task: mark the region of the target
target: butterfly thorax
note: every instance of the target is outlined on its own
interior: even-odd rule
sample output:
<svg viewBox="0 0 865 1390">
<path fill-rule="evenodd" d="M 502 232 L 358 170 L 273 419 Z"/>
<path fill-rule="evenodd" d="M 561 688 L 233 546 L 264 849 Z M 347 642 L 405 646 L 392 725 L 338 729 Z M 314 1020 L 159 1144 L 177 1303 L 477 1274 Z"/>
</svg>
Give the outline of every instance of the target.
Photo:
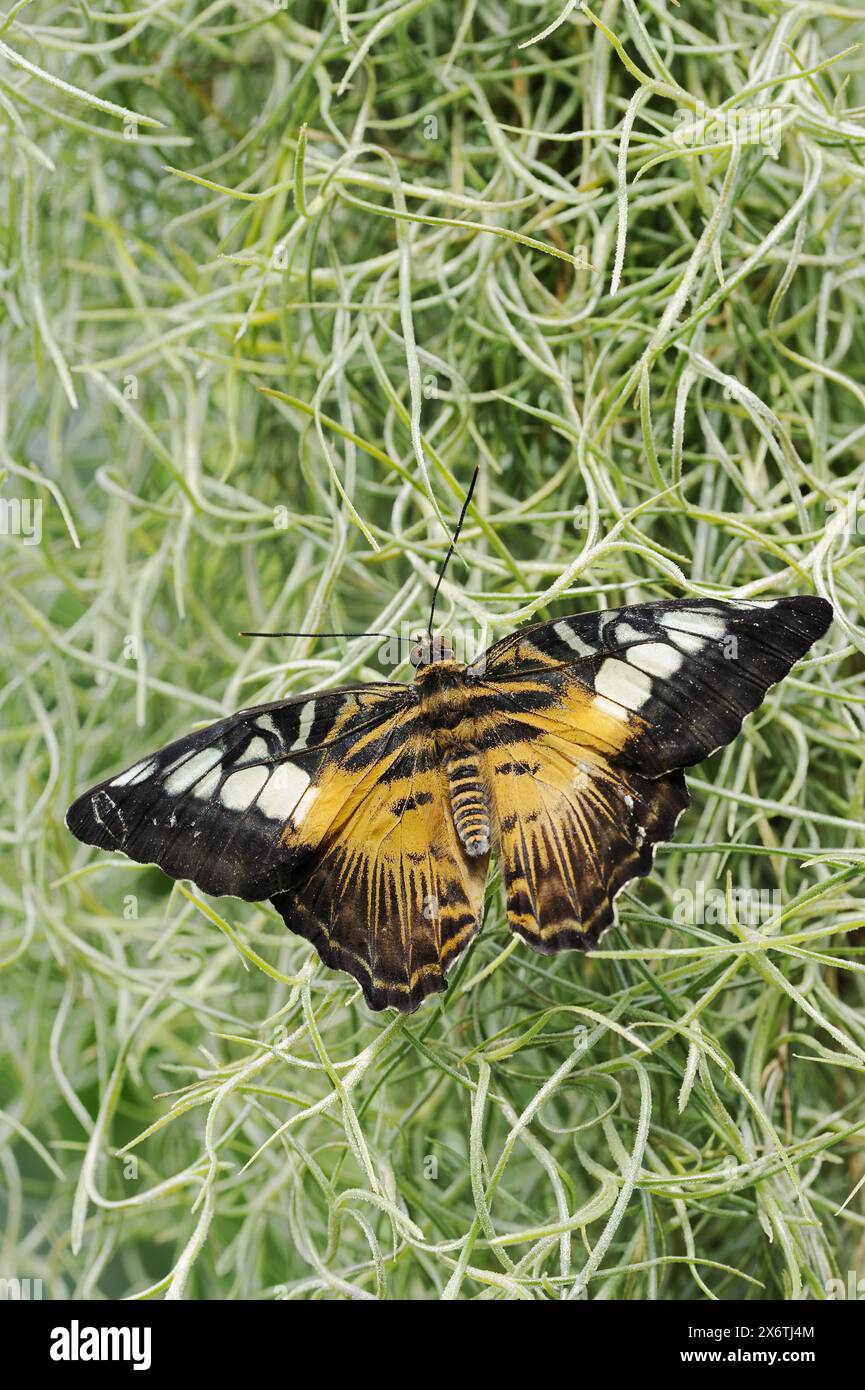
<svg viewBox="0 0 865 1390">
<path fill-rule="evenodd" d="M 491 829 L 488 791 L 481 773 L 481 760 L 472 740 L 478 726 L 476 706 L 477 696 L 471 681 L 466 676 L 466 665 L 453 659 L 444 659 L 419 667 L 415 682 L 419 706 L 419 716 L 428 726 L 447 775 L 451 809 L 456 830 L 467 854 L 480 857 L 489 851 Z"/>
<path fill-rule="evenodd" d="M 417 671 L 414 688 L 419 707 L 419 717 L 429 726 L 438 750 L 443 753 L 455 744 L 469 738 L 475 715 L 475 692 L 471 682 L 466 679 L 466 665 L 451 658 L 422 666 Z"/>
</svg>

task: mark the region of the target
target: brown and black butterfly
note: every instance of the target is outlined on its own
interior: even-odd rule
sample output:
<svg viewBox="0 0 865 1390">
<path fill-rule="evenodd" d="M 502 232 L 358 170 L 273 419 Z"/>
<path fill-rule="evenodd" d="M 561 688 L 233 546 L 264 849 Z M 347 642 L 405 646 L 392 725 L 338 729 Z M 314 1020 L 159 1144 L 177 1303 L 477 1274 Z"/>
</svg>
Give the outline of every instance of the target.
<svg viewBox="0 0 865 1390">
<path fill-rule="evenodd" d="M 539 953 L 591 948 L 614 919 L 614 897 L 628 881 L 651 871 L 655 844 L 668 839 L 689 800 L 682 771 L 736 737 L 744 718 L 828 629 L 832 608 L 820 597 L 800 596 L 757 602 L 698 599 L 654 602 L 560 619 L 516 631 L 468 666 L 456 660 L 446 639 L 427 636 L 413 650 L 414 684 L 376 683 L 329 689 L 243 711 L 161 749 L 82 795 L 67 813 L 68 828 L 82 841 L 156 865 L 211 894 L 272 901 L 291 930 L 312 941 L 323 961 L 356 977 L 370 1007 L 413 1011 L 427 995 L 446 989 L 446 971 L 480 927 L 489 853 L 499 856 L 510 926 Z"/>
<path fill-rule="evenodd" d="M 312 942 L 325 963 L 355 976 L 370 1007 L 413 1011 L 427 995 L 446 989 L 446 970 L 480 928 L 490 849 L 499 858 L 511 928 L 539 953 L 591 948 L 614 920 L 614 897 L 628 881 L 651 871 L 655 845 L 669 838 L 689 799 L 682 771 L 736 737 L 743 720 L 828 628 L 833 610 L 822 598 L 803 596 L 756 602 L 695 599 L 648 603 L 560 619 L 519 630 L 469 665 L 457 661 L 447 638 L 432 636 L 437 595 L 472 495 L 475 473 L 433 596 L 427 634 L 410 653 L 416 673 L 413 685 L 386 682 L 323 690 L 241 712 L 172 743 L 83 794 L 67 813 L 67 826 L 81 841 L 153 864 L 213 895 L 272 901 L 290 929 Z"/>
</svg>

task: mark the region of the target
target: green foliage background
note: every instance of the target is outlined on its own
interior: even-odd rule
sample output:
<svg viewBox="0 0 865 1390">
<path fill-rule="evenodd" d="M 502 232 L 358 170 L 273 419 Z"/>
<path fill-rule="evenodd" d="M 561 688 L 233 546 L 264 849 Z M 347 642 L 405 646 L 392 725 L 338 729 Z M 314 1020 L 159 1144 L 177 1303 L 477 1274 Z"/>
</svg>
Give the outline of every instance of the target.
<svg viewBox="0 0 865 1390">
<path fill-rule="evenodd" d="M 41 536 L 3 535 L 3 865 L 0 886 L 2 1275 L 42 1278 L 46 1296 L 288 1298 L 816 1298 L 863 1263 L 863 809 L 865 372 L 863 284 L 865 93 L 858 4 L 605 0 L 596 10 L 508 0 L 297 3 L 17 4 L 0 25 L 0 121 L 6 166 L 0 199 L 0 443 L 3 499 L 42 501 Z M 650 878 L 620 898 L 620 925 L 592 958 L 540 959 L 508 935 L 496 877 L 490 883 L 486 926 L 439 999 L 408 1020 L 368 1013 L 353 983 L 324 969 L 267 907 L 202 899 L 158 872 L 79 847 L 62 826 L 65 807 L 80 789 L 199 722 L 263 699 L 383 673 L 375 641 L 242 641 L 240 628 L 379 629 L 420 620 L 474 463 L 482 466 L 477 500 L 443 591 L 442 620 L 489 640 L 528 618 L 665 595 L 823 593 L 837 608 L 831 636 L 769 698 L 738 741 L 690 778 L 695 804 Z M 679 920 L 678 903 L 697 889 L 770 894 L 763 921 Z"/>
</svg>

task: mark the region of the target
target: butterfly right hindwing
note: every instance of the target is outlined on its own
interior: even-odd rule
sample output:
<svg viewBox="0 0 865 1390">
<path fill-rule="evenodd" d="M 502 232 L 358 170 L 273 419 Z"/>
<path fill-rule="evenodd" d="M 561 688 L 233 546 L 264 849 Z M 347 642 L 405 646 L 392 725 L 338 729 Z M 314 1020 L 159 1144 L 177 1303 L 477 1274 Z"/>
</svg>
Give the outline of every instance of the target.
<svg viewBox="0 0 865 1390">
<path fill-rule="evenodd" d="M 543 734 L 523 743 L 513 741 L 486 754 L 486 775 L 493 805 L 495 837 L 504 885 L 509 926 L 544 955 L 568 948 L 590 949 L 614 919 L 614 897 L 627 882 L 652 870 L 656 843 L 668 840 L 690 800 L 681 771 L 653 780 L 611 765 L 604 757 L 555 734 Z"/>
</svg>

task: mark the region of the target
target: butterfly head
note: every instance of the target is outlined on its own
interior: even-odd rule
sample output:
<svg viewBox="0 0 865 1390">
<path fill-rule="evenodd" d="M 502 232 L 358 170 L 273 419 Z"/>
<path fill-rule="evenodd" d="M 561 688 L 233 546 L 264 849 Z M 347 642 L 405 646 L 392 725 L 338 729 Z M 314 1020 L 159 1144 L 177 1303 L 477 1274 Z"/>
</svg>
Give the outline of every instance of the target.
<svg viewBox="0 0 865 1390">
<path fill-rule="evenodd" d="M 418 638 L 410 653 L 411 664 L 418 670 L 422 668 L 444 662 L 453 662 L 455 658 L 454 650 L 447 635 L 432 635 L 427 633 Z"/>
</svg>

